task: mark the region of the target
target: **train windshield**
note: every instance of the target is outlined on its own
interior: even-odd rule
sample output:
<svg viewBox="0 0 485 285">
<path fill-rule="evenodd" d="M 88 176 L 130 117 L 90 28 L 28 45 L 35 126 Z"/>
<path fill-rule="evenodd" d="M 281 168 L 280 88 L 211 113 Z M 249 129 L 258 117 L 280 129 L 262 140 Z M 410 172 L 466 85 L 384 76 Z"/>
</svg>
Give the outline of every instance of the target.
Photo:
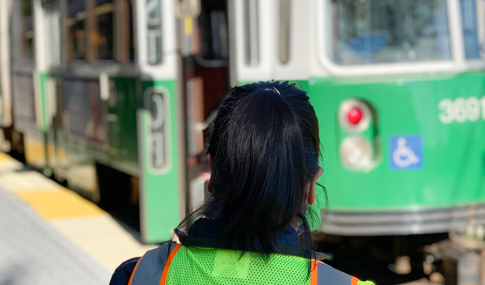
<svg viewBox="0 0 485 285">
<path fill-rule="evenodd" d="M 461 0 L 460 3 L 464 45 L 465 57 L 468 59 L 475 59 L 480 58 L 481 48 L 479 36 L 480 32 L 483 38 L 484 31 L 485 27 L 481 25 L 482 31 L 478 31 L 480 27 L 478 24 L 479 20 L 483 20 L 484 15 L 483 2 L 481 3 L 475 0 Z M 481 13 L 481 17 L 479 16 Z"/>
<path fill-rule="evenodd" d="M 448 25 L 446 0 L 409 1 L 397 0 L 331 0 L 328 18 L 330 22 L 328 34 L 330 38 L 328 50 L 330 59 L 335 63 L 341 65 L 358 65 L 415 62 L 440 61 L 451 59 L 450 35 Z"/>
</svg>

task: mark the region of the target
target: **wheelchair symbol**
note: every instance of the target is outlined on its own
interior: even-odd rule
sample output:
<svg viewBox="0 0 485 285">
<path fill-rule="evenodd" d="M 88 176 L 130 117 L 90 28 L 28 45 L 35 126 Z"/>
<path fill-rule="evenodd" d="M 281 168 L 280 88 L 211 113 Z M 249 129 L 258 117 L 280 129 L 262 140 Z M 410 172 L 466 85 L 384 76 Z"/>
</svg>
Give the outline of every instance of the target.
<svg viewBox="0 0 485 285">
<path fill-rule="evenodd" d="M 402 168 L 406 168 L 414 164 L 418 164 L 420 161 L 420 157 L 416 156 L 414 152 L 411 148 L 406 145 L 408 141 L 404 138 L 402 137 L 397 139 L 397 147 L 394 151 L 392 157 L 394 163 L 397 167 Z"/>
</svg>

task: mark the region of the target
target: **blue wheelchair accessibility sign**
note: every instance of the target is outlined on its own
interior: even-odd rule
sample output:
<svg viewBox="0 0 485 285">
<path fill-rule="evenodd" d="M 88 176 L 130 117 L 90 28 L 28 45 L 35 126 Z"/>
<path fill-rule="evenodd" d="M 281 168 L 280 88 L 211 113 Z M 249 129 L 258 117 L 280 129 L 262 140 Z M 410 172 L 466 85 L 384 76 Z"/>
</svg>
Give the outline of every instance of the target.
<svg viewBox="0 0 485 285">
<path fill-rule="evenodd" d="M 415 135 L 413 136 L 394 136 L 390 138 L 391 164 L 391 169 L 419 169 L 423 167 L 423 157 L 422 136 Z"/>
</svg>

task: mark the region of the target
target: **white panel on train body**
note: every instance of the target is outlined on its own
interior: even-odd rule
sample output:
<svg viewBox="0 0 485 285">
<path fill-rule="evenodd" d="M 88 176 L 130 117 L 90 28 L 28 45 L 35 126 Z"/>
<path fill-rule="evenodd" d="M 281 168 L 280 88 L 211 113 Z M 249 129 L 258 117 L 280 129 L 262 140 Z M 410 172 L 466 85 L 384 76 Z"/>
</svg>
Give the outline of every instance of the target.
<svg viewBox="0 0 485 285">
<path fill-rule="evenodd" d="M 309 0 L 309 4 L 308 19 L 309 23 L 308 31 L 309 37 L 308 41 L 309 45 L 309 72 L 309 77 L 326 77 L 330 75 L 327 70 L 323 68 L 320 62 L 320 53 L 322 52 L 319 48 L 319 42 L 320 38 L 325 36 L 319 34 L 323 32 L 321 27 L 318 27 L 319 21 L 316 20 L 319 18 L 326 18 L 321 11 L 318 11 L 319 4 L 316 3 L 321 0 Z"/>
<path fill-rule="evenodd" d="M 236 51 L 237 82 L 246 81 L 251 81 L 270 80 L 274 78 L 274 73 L 275 55 L 274 53 L 278 38 L 276 33 L 276 29 L 274 24 L 277 19 L 275 14 L 276 0 L 263 0 L 255 1 L 257 4 L 257 34 L 258 59 L 256 63 L 248 64 L 245 53 L 246 53 L 245 24 L 245 0 L 234 0 L 234 4 L 235 30 Z"/>
<path fill-rule="evenodd" d="M 48 59 L 45 55 L 47 54 L 46 45 L 46 40 L 44 36 L 36 36 L 34 46 L 35 59 L 35 63 L 36 71 L 43 72 L 47 71 Z M 44 10 L 42 9 L 42 5 L 41 0 L 33 0 L 33 9 L 35 33 L 40 35 L 41 32 L 44 32 L 45 20 Z"/>
<path fill-rule="evenodd" d="M 289 39 L 289 56 L 288 60 L 285 64 L 280 60 L 279 55 L 281 49 L 278 29 L 282 28 L 279 22 L 279 18 L 283 16 L 280 12 L 270 14 L 276 14 L 276 18 L 274 22 L 275 30 L 274 35 L 276 35 L 275 46 L 273 57 L 275 62 L 274 80 L 307 80 L 309 72 L 310 50 L 309 40 L 310 30 L 310 21 L 309 14 L 311 13 L 310 6 L 310 0 L 290 0 Z M 282 5 L 283 1 L 278 1 L 274 11 L 280 11 L 279 5 Z"/>
<path fill-rule="evenodd" d="M 139 65 L 140 74 L 142 79 L 151 80 L 174 80 L 177 76 L 177 54 L 175 4 L 175 0 L 168 1 L 162 0 L 137 0 L 136 4 L 137 57 Z M 156 64 L 156 55 L 154 51 L 161 48 L 161 62 Z M 157 32 L 157 27 L 162 30 Z M 161 19 L 156 17 L 161 15 Z"/>
<path fill-rule="evenodd" d="M 10 61 L 10 49 L 9 26 L 12 9 L 12 4 L 11 0 L 2 0 L 0 3 L 0 126 L 4 127 L 8 127 L 12 125 L 11 102 L 11 92 Z"/>
</svg>

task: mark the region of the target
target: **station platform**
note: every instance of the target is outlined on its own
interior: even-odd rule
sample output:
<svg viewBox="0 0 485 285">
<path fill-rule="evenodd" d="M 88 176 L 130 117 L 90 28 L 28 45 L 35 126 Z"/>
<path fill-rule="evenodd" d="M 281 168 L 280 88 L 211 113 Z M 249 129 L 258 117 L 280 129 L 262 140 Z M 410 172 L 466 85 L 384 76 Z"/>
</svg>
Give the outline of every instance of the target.
<svg viewBox="0 0 485 285">
<path fill-rule="evenodd" d="M 108 284 L 112 273 L 119 264 L 129 258 L 143 255 L 146 251 L 155 247 L 155 245 L 143 245 L 137 240 L 137 235 L 97 206 L 35 171 L 31 170 L 4 153 L 0 154 L 0 284 L 16 285 L 21 284 Z"/>
<path fill-rule="evenodd" d="M 0 285 L 17 285 L 30 284 L 47 285 L 108 284 L 113 271 L 124 261 L 132 257 L 140 256 L 157 245 L 143 245 L 138 239 L 137 233 L 132 231 L 100 208 L 68 189 L 47 178 L 38 172 L 27 168 L 21 163 L 0 151 Z M 443 285 L 439 282 L 435 283 L 422 279 L 405 285 L 423 285 L 430 284 Z"/>
</svg>

